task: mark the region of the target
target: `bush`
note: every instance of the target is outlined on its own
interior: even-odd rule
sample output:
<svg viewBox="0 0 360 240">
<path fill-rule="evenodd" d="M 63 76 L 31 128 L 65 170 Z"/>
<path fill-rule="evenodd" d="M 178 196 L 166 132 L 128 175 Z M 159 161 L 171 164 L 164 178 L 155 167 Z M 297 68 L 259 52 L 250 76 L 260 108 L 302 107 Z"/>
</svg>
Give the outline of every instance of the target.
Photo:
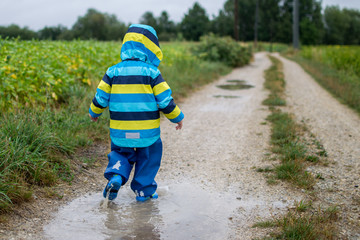
<svg viewBox="0 0 360 240">
<path fill-rule="evenodd" d="M 252 56 L 252 52 L 250 48 L 243 47 L 238 43 L 230 37 L 217 37 L 212 34 L 205 36 L 201 37 L 201 43 L 194 48 L 193 47 L 193 52 L 201 58 L 205 60 L 213 61 L 218 62 L 222 62 L 229 66 L 234 67 L 239 67 L 245 65 L 249 63 Z"/>
</svg>

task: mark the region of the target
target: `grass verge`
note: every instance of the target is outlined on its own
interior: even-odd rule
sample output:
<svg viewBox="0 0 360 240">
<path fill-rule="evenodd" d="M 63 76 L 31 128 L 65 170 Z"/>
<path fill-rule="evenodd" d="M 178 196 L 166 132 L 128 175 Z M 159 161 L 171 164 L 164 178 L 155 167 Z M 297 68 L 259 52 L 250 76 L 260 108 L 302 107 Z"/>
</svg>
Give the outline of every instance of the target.
<svg viewBox="0 0 360 240">
<path fill-rule="evenodd" d="M 280 165 L 275 166 L 272 172 L 273 173 L 272 177 L 276 179 L 287 180 L 299 187 L 306 189 L 312 189 L 315 182 L 315 178 L 305 170 L 306 166 L 307 160 L 312 159 L 316 159 L 316 157 L 308 153 L 306 145 L 301 140 L 298 135 L 301 135 L 301 127 L 295 122 L 290 114 L 281 111 L 278 107 L 286 105 L 284 98 L 285 81 L 282 71 L 282 65 L 280 61 L 274 57 L 269 56 L 272 62 L 272 66 L 267 70 L 265 72 L 265 80 L 264 87 L 270 91 L 269 97 L 263 101 L 263 104 L 269 106 L 271 113 L 268 117 L 267 120 L 272 123 L 271 137 L 272 151 L 280 161 Z"/>
<path fill-rule="evenodd" d="M 300 54 L 296 54 L 292 55 L 287 54 L 285 56 L 296 62 L 301 65 L 303 69 L 307 72 L 323 87 L 327 90 L 341 102 L 347 105 L 356 111 L 360 114 L 360 77 L 350 71 L 341 70 L 337 70 L 332 67 L 320 62 L 302 57 Z"/>
<path fill-rule="evenodd" d="M 282 218 L 264 221 L 255 223 L 252 227 L 263 228 L 275 228 L 276 230 L 269 235 L 271 236 L 263 239 L 282 239 L 297 240 L 304 239 L 308 240 L 325 239 L 335 239 L 336 235 L 336 229 L 333 223 L 338 219 L 338 207 L 331 207 L 324 209 L 314 208 L 311 202 L 305 202 L 301 201 Z"/>
</svg>

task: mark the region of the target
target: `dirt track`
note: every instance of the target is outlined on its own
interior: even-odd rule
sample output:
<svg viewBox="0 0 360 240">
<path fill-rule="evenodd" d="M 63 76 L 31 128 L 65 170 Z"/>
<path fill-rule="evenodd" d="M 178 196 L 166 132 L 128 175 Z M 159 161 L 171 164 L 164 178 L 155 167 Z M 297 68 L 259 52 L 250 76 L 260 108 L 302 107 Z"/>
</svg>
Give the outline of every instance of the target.
<svg viewBox="0 0 360 240">
<path fill-rule="evenodd" d="M 29 217 L 15 219 L 16 227 L 0 233 L 6 239 L 61 239 L 64 232 L 70 233 L 69 239 L 156 239 L 249 239 L 264 236 L 266 230 L 250 227 L 256 222 L 284 212 L 296 202 L 304 198 L 302 191 L 294 189 L 284 182 L 274 186 L 267 185 L 264 175 L 254 170 L 259 167 L 271 166 L 272 162 L 267 160 L 265 155 L 268 151 L 269 145 L 270 126 L 263 123 L 269 112 L 261 103 L 268 94 L 263 88 L 263 71 L 271 65 L 265 53 L 258 53 L 251 65 L 235 70 L 230 74 L 194 93 L 180 105 L 185 115 L 183 131 L 175 131 L 175 126 L 164 119 L 162 123 L 162 138 L 164 145 L 164 154 L 160 171 L 156 179 L 159 185 L 159 199 L 142 205 L 136 204 L 133 196 L 127 186 L 120 191 L 120 196 L 108 210 L 99 210 L 101 199 L 100 193 L 105 182 L 101 175 L 101 167 L 87 173 L 68 190 L 78 193 L 66 195 L 69 200 L 76 196 L 80 199 L 62 207 L 56 212 L 58 202 L 51 207 L 41 206 L 55 212 L 51 214 L 36 214 L 36 221 Z M 284 71 L 287 84 L 288 111 L 293 112 L 299 121 L 304 120 L 309 128 L 324 145 L 329 155 L 329 160 L 336 162 L 327 167 L 317 167 L 309 170 L 315 172 L 321 172 L 325 179 L 317 184 L 319 196 L 327 204 L 339 203 L 342 210 L 341 226 L 342 238 L 360 239 L 359 212 L 359 190 L 355 186 L 359 184 L 360 128 L 360 117 L 340 104 L 321 88 L 296 64 L 281 58 L 284 63 Z M 216 86 L 222 84 L 231 84 L 226 80 L 244 80 L 254 88 L 240 90 L 223 90 Z M 126 225 L 125 231 L 110 227 L 114 225 Z M 90 208 L 82 212 L 81 202 Z M 66 213 L 73 214 L 71 221 L 67 218 Z M 91 187 L 83 186 L 84 178 Z M 132 219 L 133 223 L 127 223 L 126 219 Z M 83 233 L 77 229 L 84 229 Z"/>
</svg>

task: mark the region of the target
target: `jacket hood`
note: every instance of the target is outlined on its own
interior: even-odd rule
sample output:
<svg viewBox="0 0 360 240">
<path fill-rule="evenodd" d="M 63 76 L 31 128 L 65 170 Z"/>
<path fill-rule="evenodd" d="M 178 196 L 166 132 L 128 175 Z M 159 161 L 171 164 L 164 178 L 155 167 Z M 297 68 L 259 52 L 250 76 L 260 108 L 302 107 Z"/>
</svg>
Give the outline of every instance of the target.
<svg viewBox="0 0 360 240">
<path fill-rule="evenodd" d="M 123 42 L 121 49 L 121 54 L 120 56 L 122 61 L 130 59 L 138 59 L 145 62 L 149 63 L 158 67 L 163 57 L 163 55 L 159 45 L 158 38 L 155 29 L 151 26 L 139 24 L 132 24 L 129 28 L 127 32 L 124 37 Z"/>
</svg>

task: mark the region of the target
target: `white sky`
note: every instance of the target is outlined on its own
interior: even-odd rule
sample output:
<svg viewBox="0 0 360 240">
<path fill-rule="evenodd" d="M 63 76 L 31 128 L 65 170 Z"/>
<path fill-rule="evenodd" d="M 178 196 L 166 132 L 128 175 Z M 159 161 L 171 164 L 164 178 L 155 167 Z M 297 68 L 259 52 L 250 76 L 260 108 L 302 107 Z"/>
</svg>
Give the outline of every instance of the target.
<svg viewBox="0 0 360 240">
<path fill-rule="evenodd" d="M 14 23 L 22 27 L 26 26 L 33 30 L 39 30 L 46 26 L 55 26 L 61 24 L 69 28 L 76 22 L 78 17 L 85 15 L 87 9 L 94 8 L 100 11 L 116 15 L 120 21 L 127 23 L 137 23 L 143 14 L 147 11 L 151 11 L 157 17 L 160 15 L 161 11 L 166 10 L 173 21 L 180 22 L 184 15 L 192 7 L 196 0 L 108 0 L 25 0 L 0 0 L 0 26 L 6 26 Z M 226 0 L 197 0 L 201 6 L 205 8 L 209 17 L 216 16 Z M 338 5 L 342 8 L 353 8 L 360 9 L 360 0 L 322 0 L 324 9 L 326 5 Z"/>
</svg>

